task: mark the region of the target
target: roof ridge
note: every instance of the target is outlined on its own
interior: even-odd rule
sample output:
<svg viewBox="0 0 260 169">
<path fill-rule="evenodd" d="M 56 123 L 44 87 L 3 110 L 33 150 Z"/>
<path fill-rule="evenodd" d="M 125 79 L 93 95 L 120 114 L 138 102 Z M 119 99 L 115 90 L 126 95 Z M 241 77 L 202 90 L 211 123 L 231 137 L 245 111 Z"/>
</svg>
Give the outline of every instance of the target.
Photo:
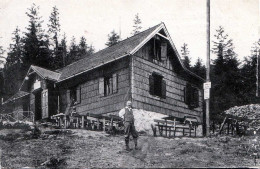
<svg viewBox="0 0 260 169">
<path fill-rule="evenodd" d="M 109 46 L 98 51 L 86 57 L 84 57 L 76 61 L 71 63 L 72 64 L 67 65 L 64 67 L 60 69 L 56 69 L 58 70 L 62 70 L 62 69 L 67 67 L 68 66 L 74 65 L 74 64 L 78 63 L 78 62 L 83 60 L 84 59 L 88 57 L 91 57 L 93 55 L 103 51 L 106 49 L 113 47 L 116 45 L 120 44 L 127 40 L 129 40 L 129 39 L 139 35 L 140 34 L 145 32 L 158 26 L 164 23 L 162 21 L 161 23 L 147 29 L 143 31 L 131 36 L 128 38 L 126 38 L 120 41 L 114 45 L 110 46 Z"/>
<path fill-rule="evenodd" d="M 61 74 L 61 73 L 55 70 L 52 70 L 45 68 L 35 65 L 30 65 L 32 66 L 43 69 L 57 73 Z M 57 68 L 57 70 L 58 70 L 58 69 Z"/>
</svg>

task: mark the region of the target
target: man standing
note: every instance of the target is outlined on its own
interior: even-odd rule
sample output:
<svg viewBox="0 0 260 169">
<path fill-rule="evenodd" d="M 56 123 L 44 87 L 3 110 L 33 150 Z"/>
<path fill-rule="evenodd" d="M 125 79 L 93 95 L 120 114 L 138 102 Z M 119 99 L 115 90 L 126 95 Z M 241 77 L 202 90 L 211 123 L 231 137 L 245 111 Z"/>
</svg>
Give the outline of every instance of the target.
<svg viewBox="0 0 260 169">
<path fill-rule="evenodd" d="M 119 115 L 124 121 L 124 128 L 125 126 L 124 132 L 126 148 L 127 152 L 128 151 L 130 150 L 129 145 L 129 141 L 130 133 L 132 136 L 135 144 L 135 148 L 137 151 L 137 141 L 138 135 L 134 125 L 134 117 L 132 108 L 132 104 L 131 101 L 127 101 L 126 106 L 126 107 L 120 110 Z"/>
</svg>

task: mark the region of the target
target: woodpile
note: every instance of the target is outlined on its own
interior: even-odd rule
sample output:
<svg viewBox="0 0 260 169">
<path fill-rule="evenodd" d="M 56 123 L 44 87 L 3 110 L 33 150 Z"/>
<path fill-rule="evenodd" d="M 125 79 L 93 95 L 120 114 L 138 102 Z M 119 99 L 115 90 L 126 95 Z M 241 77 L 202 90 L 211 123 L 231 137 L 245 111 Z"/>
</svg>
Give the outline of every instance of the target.
<svg viewBox="0 0 260 169">
<path fill-rule="evenodd" d="M 247 130 L 256 130 L 256 131 L 260 129 L 260 105 L 258 104 L 249 104 L 251 105 L 237 106 L 233 107 L 225 111 L 225 114 L 234 116 L 238 117 L 242 119 L 244 119 L 244 122 L 243 120 L 239 123 L 241 124 L 249 125 L 248 126 Z"/>
</svg>

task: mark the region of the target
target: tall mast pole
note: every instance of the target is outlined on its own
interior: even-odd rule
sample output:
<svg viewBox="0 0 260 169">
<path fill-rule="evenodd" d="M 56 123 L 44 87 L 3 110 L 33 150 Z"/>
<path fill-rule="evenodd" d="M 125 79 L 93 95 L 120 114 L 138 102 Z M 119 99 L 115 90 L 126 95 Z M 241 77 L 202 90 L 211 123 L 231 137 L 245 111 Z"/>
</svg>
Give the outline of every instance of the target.
<svg viewBox="0 0 260 169">
<path fill-rule="evenodd" d="M 210 82 L 210 0 L 207 0 L 207 62 L 206 67 L 207 65 L 206 72 L 206 81 L 209 82 Z M 210 98 L 206 99 L 206 136 L 209 136 L 210 132 L 209 115 L 209 107 L 210 99 L 208 99 Z"/>
<path fill-rule="evenodd" d="M 259 88 L 258 85 L 259 87 L 259 70 L 258 72 L 259 68 L 259 56 L 258 51 L 258 47 L 257 45 L 256 52 L 256 57 L 257 61 L 256 70 L 256 97 L 258 97 L 259 90 L 258 92 Z M 258 43 L 257 44 L 258 46 Z"/>
</svg>

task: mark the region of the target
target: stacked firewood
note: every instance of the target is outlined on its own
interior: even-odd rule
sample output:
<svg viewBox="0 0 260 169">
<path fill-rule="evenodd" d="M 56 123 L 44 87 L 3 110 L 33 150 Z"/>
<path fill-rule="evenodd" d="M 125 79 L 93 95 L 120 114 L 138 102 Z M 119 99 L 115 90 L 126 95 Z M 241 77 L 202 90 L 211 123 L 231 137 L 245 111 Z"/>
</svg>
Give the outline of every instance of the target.
<svg viewBox="0 0 260 169">
<path fill-rule="evenodd" d="M 227 114 L 238 117 L 244 119 L 245 119 L 245 121 L 241 121 L 240 123 L 249 125 L 248 126 L 248 130 L 259 130 L 260 128 L 260 105 L 258 104 L 249 104 L 251 105 L 237 106 L 233 107 L 225 111 L 225 114 Z M 247 123 L 246 121 L 247 119 Z"/>
</svg>

